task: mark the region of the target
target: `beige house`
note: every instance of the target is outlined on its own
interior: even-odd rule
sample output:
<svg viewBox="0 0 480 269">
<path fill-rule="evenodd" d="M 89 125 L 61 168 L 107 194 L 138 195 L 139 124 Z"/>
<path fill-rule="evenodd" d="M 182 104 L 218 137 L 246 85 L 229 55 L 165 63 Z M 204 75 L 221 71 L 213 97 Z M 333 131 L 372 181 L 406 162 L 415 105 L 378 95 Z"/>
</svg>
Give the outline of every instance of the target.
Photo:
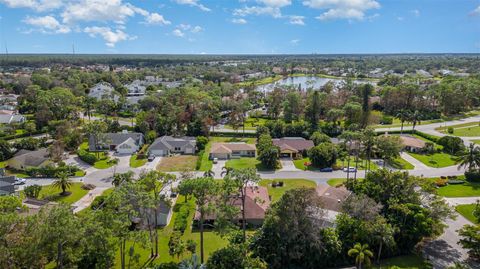
<svg viewBox="0 0 480 269">
<path fill-rule="evenodd" d="M 43 148 L 35 151 L 25 150 L 21 150 L 16 153 L 12 158 L 8 160 L 7 167 L 17 170 L 25 170 L 32 167 L 43 167 L 50 163 L 48 148 Z"/>
<path fill-rule="evenodd" d="M 209 154 L 209 158 L 212 159 L 216 158 L 221 159 L 226 159 L 246 157 L 256 157 L 256 146 L 253 144 L 249 144 L 243 142 L 239 143 L 213 143 Z"/>
<path fill-rule="evenodd" d="M 400 136 L 400 138 L 404 147 L 404 149 L 410 152 L 419 152 L 425 147 L 426 143 L 426 142 L 420 139 L 416 138 L 412 136 L 404 135 L 405 136 Z"/>
</svg>

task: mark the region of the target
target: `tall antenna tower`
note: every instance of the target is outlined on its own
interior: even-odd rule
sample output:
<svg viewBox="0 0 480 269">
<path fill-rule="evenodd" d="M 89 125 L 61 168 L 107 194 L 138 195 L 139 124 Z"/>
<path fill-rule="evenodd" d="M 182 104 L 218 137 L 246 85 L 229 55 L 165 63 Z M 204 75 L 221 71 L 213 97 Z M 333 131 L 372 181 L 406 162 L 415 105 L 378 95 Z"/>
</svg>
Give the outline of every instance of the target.
<svg viewBox="0 0 480 269">
<path fill-rule="evenodd" d="M 75 47 L 73 42 L 72 44 L 72 51 L 73 57 L 75 54 Z"/>
</svg>

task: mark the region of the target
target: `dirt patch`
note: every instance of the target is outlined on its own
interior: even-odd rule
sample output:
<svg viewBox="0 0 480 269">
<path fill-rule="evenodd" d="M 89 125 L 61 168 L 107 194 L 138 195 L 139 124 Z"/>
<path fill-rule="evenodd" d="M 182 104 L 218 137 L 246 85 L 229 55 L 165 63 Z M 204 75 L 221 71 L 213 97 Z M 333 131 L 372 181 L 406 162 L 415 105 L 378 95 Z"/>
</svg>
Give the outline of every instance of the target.
<svg viewBox="0 0 480 269">
<path fill-rule="evenodd" d="M 183 171 L 188 170 L 195 170 L 198 157 L 199 156 L 185 155 L 178 155 L 180 156 L 167 157 L 163 157 L 159 164 L 158 163 L 157 169 L 158 171 L 167 172 Z"/>
</svg>

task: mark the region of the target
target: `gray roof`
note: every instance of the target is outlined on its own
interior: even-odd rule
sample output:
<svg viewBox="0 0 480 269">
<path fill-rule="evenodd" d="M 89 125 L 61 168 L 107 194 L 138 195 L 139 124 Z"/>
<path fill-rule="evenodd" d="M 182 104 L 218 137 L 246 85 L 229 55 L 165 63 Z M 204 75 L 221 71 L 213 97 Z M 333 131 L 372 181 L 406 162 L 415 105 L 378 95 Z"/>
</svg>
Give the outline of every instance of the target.
<svg viewBox="0 0 480 269">
<path fill-rule="evenodd" d="M 135 142 L 139 146 L 143 140 L 143 134 L 141 133 L 107 133 L 105 134 L 106 138 L 106 144 L 109 145 L 118 145 L 126 141 L 127 139 L 132 138 Z M 89 138 L 89 150 L 93 151 L 98 149 L 95 149 L 94 139 L 92 135 Z"/>
<path fill-rule="evenodd" d="M 0 114 L 0 123 L 5 124 L 21 122 L 25 120 L 25 117 L 22 115 L 16 114 L 12 115 L 6 114 Z"/>
<path fill-rule="evenodd" d="M 11 194 L 15 192 L 15 187 L 14 183 L 16 179 L 16 177 L 14 176 L 7 176 L 5 177 L 0 177 L 0 195 L 7 195 Z"/>
<path fill-rule="evenodd" d="M 169 136 L 164 136 L 157 138 L 151 145 L 149 149 L 150 150 L 170 150 L 176 147 L 182 147 L 186 146 L 195 147 L 196 145 L 196 138 L 194 137 L 186 137 L 188 136 L 176 138 Z"/>
<path fill-rule="evenodd" d="M 47 148 L 43 148 L 35 151 L 32 151 L 23 149 L 19 151 L 14 155 L 12 159 L 14 159 L 19 162 L 23 163 L 23 166 L 38 166 L 45 162 L 45 161 L 49 160 L 49 153 Z"/>
</svg>

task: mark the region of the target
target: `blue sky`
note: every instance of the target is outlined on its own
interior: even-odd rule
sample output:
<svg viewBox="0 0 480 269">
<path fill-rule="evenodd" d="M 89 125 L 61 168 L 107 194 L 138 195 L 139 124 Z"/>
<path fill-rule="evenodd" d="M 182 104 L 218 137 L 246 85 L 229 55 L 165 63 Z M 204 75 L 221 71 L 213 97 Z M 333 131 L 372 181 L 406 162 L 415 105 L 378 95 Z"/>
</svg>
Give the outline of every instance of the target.
<svg viewBox="0 0 480 269">
<path fill-rule="evenodd" d="M 77 53 L 153 53 L 157 54 L 192 53 L 223 54 L 318 53 L 322 54 L 341 53 L 403 53 L 480 52 L 480 0 L 0 0 L 0 49 L 3 54 L 7 45 L 9 53 L 71 53 L 73 43 Z"/>
</svg>

